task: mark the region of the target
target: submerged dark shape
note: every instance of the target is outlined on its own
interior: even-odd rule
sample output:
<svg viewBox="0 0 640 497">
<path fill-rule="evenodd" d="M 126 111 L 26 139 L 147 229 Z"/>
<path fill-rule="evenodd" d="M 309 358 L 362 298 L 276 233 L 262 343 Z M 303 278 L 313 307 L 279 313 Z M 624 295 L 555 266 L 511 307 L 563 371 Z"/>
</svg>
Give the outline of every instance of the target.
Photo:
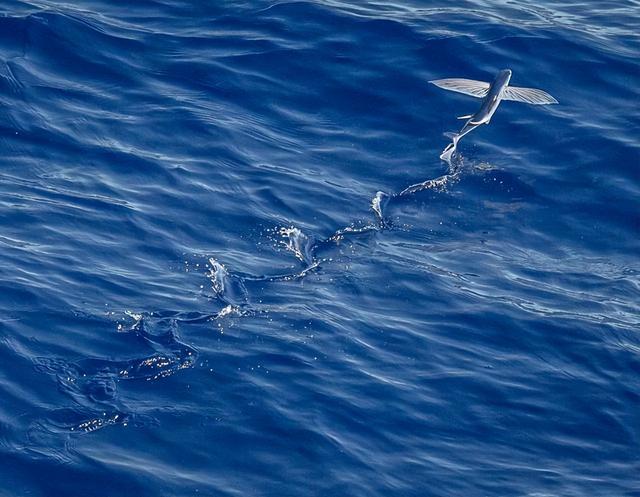
<svg viewBox="0 0 640 497">
<path fill-rule="evenodd" d="M 547 93 L 538 89 L 509 86 L 512 70 L 504 69 L 499 72 L 492 83 L 459 78 L 435 80 L 429 82 L 435 85 L 448 90 L 457 92 L 483 99 L 481 107 L 475 114 L 460 116 L 459 119 L 468 119 L 460 132 L 453 136 L 452 141 L 443 151 L 440 158 L 448 161 L 456 149 L 458 141 L 464 136 L 481 125 L 489 123 L 498 106 L 502 100 L 508 100 L 522 102 L 536 105 L 553 104 L 559 103 L 556 99 Z"/>
</svg>

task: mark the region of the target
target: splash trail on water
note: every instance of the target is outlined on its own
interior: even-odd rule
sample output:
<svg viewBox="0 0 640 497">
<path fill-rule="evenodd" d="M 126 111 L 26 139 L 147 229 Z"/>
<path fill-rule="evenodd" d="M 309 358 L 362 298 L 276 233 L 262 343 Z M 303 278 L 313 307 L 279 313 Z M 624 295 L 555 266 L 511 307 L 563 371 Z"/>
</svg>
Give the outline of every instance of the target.
<svg viewBox="0 0 640 497">
<path fill-rule="evenodd" d="M 249 298 L 245 282 L 269 282 L 298 280 L 321 269 L 322 265 L 333 260 L 330 256 L 319 257 L 318 253 L 329 251 L 337 246 L 346 239 L 393 229 L 393 224 L 389 218 L 387 211 L 394 203 L 407 197 L 425 190 L 446 191 L 447 186 L 459 180 L 463 161 L 462 155 L 446 159 L 447 172 L 441 176 L 411 185 L 394 195 L 379 190 L 372 199 L 370 204 L 375 216 L 375 222 L 370 222 L 359 225 L 351 225 L 340 228 L 327 238 L 316 241 L 302 232 L 299 228 L 293 226 L 280 228 L 276 231 L 280 238 L 279 244 L 303 263 L 304 267 L 296 272 L 271 275 L 256 275 L 237 273 L 231 273 L 213 257 L 209 258 L 210 267 L 207 276 L 209 278 L 214 295 L 228 305 L 236 293 L 230 288 L 235 288 L 229 283 L 236 282 L 236 287 L 242 288 L 243 304 L 248 307 Z M 220 317 L 217 313 L 212 318 Z"/>
</svg>

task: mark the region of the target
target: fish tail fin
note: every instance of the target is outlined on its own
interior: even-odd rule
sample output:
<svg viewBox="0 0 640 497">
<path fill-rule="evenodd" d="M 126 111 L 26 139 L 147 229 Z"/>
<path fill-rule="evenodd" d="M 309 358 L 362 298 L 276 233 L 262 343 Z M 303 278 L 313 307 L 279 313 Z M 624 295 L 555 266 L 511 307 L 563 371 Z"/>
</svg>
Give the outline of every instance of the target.
<svg viewBox="0 0 640 497">
<path fill-rule="evenodd" d="M 440 159 L 448 162 L 452 159 L 451 158 L 457 147 L 457 143 L 459 138 L 458 135 L 454 135 L 452 138 L 453 141 L 444 149 L 440 156 Z"/>
</svg>

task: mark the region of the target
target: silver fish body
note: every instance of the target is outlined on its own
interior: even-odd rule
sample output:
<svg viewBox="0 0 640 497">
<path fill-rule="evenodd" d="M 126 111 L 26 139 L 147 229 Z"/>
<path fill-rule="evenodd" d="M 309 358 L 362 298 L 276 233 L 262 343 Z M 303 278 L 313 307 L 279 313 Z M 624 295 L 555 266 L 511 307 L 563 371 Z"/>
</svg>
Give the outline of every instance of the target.
<svg viewBox="0 0 640 497">
<path fill-rule="evenodd" d="M 480 108 L 474 114 L 460 118 L 467 119 L 462 129 L 452 137 L 452 142 L 441 154 L 441 159 L 449 161 L 457 146 L 458 141 L 464 136 L 479 126 L 490 123 L 492 117 L 503 100 L 509 100 L 523 102 L 537 105 L 558 103 L 556 99 L 547 93 L 539 89 L 514 87 L 509 86 L 512 74 L 512 70 L 504 69 L 499 72 L 492 83 L 463 79 L 448 79 L 429 81 L 433 84 L 442 88 L 483 99 Z"/>
</svg>

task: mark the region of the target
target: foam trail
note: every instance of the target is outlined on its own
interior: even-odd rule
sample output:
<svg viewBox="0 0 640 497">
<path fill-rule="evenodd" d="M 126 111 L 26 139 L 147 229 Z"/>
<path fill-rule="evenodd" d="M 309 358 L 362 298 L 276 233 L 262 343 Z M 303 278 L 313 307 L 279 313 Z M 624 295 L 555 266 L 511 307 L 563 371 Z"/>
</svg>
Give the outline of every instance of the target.
<svg viewBox="0 0 640 497">
<path fill-rule="evenodd" d="M 406 188 L 401 192 L 397 195 L 398 197 L 416 193 L 423 190 L 430 189 L 444 189 L 444 188 L 452 178 L 448 173 L 444 175 L 434 179 L 427 180 L 423 182 L 412 185 Z"/>
<path fill-rule="evenodd" d="M 366 234 L 379 231 L 380 227 L 378 225 L 369 224 L 361 226 L 348 226 L 344 228 L 338 230 L 325 241 L 328 242 L 339 242 L 348 236 L 353 235 L 357 235 Z"/>
<path fill-rule="evenodd" d="M 395 200 L 428 189 L 439 191 L 445 190 L 447 185 L 459 179 L 462 162 L 462 157 L 454 156 L 455 146 L 459 137 L 453 134 L 451 152 L 447 157 L 448 171 L 441 176 L 411 185 L 399 193 L 390 195 L 381 191 L 376 192 L 371 201 L 371 206 L 377 222 L 360 225 L 352 225 L 341 228 L 325 239 L 316 240 L 306 235 L 298 228 L 293 226 L 280 228 L 275 232 L 282 238 L 277 242 L 304 264 L 303 270 L 292 272 L 268 275 L 256 275 L 241 273 L 230 274 L 226 267 L 213 258 L 208 259 L 212 269 L 207 273 L 216 296 L 226 303 L 231 304 L 229 297 L 233 295 L 232 288 L 237 288 L 242 295 L 242 304 L 245 309 L 249 307 L 249 296 L 244 282 L 265 282 L 292 281 L 301 279 L 311 273 L 319 270 L 322 262 L 331 261 L 331 258 L 317 258 L 317 252 L 337 247 L 345 238 L 379 232 L 391 228 L 391 223 L 384 217 L 387 206 Z M 227 313 L 223 312 L 212 317 L 222 317 Z M 239 306 L 232 306 L 234 310 L 239 310 Z"/>
<path fill-rule="evenodd" d="M 224 302 L 228 301 L 230 288 L 235 288 L 239 290 L 243 297 L 241 306 L 233 305 L 233 310 L 242 315 L 241 307 L 246 310 L 249 304 L 249 298 L 245 283 L 256 282 L 290 281 L 302 278 L 320 267 L 320 261 L 315 258 L 315 251 L 323 242 L 316 242 L 313 238 L 308 236 L 295 226 L 279 228 L 275 231 L 279 238 L 275 240 L 277 244 L 293 254 L 303 265 L 302 269 L 294 272 L 266 275 L 257 275 L 239 272 L 230 274 L 226 267 L 213 258 L 208 259 L 212 269 L 207 274 L 212 283 L 212 288 L 216 293 L 216 297 Z M 213 317 L 224 317 L 224 310 Z"/>
<path fill-rule="evenodd" d="M 448 184 L 457 181 L 460 176 L 462 161 L 461 157 L 455 161 L 450 158 L 447 160 L 448 166 L 448 171 L 442 176 L 409 186 L 395 196 L 398 197 L 404 196 L 416 193 L 428 189 L 432 189 L 440 191 L 444 190 Z"/>
<path fill-rule="evenodd" d="M 276 274 L 274 275 L 260 275 L 240 274 L 236 276 L 246 282 L 266 282 L 287 281 L 291 281 L 303 278 L 308 274 L 317 270 L 320 268 L 320 261 L 313 261 L 310 265 L 297 272 Z"/>
<path fill-rule="evenodd" d="M 74 407 L 68 412 L 50 412 L 49 418 L 35 424 L 33 430 L 37 434 L 57 430 L 78 433 L 90 433 L 108 426 L 128 423 L 134 417 L 118 394 L 118 384 L 123 381 L 156 381 L 195 366 L 198 354 L 196 349 L 180 341 L 177 332 L 178 323 L 189 324 L 202 323 L 234 314 L 239 316 L 265 311 L 251 307 L 246 282 L 270 282 L 299 280 L 320 269 L 320 264 L 333 260 L 315 255 L 322 249 L 335 250 L 344 238 L 381 232 L 393 226 L 385 219 L 386 207 L 395 200 L 426 189 L 444 190 L 448 184 L 459 179 L 461 160 L 452 153 L 446 159 L 449 166 L 447 173 L 439 177 L 409 186 L 396 195 L 378 191 L 372 199 L 370 206 L 375 216 L 375 222 L 347 226 L 336 231 L 326 239 L 316 240 L 306 235 L 298 228 L 292 226 L 278 229 L 279 244 L 294 255 L 304 266 L 299 271 L 281 274 L 258 276 L 230 271 L 214 257 L 209 257 L 206 275 L 216 298 L 225 306 L 214 314 L 161 312 L 153 314 L 125 312 L 134 322 L 128 331 L 135 332 L 147 349 L 136 357 L 106 358 L 87 358 L 70 362 L 59 359 L 40 358 L 36 367 L 41 371 L 55 376 L 61 391 L 74 401 Z M 118 331 L 126 330 L 119 324 Z"/>
<path fill-rule="evenodd" d="M 52 375 L 57 379 L 58 389 L 74 402 L 70 409 L 48 410 L 45 416 L 33 422 L 29 430 L 37 436 L 53 432 L 89 433 L 116 424 L 127 424 L 134 415 L 129 410 L 118 392 L 118 386 L 121 381 L 156 381 L 173 375 L 181 371 L 195 366 L 198 355 L 198 350 L 179 340 L 176 320 L 169 318 L 152 319 L 152 314 L 126 312 L 134 321 L 128 331 L 140 339 L 144 349 L 150 349 L 133 358 L 125 356 L 121 358 L 108 357 L 98 358 L 90 357 L 72 361 L 57 358 L 41 357 L 36 360 L 36 369 L 43 373 Z"/>
</svg>

